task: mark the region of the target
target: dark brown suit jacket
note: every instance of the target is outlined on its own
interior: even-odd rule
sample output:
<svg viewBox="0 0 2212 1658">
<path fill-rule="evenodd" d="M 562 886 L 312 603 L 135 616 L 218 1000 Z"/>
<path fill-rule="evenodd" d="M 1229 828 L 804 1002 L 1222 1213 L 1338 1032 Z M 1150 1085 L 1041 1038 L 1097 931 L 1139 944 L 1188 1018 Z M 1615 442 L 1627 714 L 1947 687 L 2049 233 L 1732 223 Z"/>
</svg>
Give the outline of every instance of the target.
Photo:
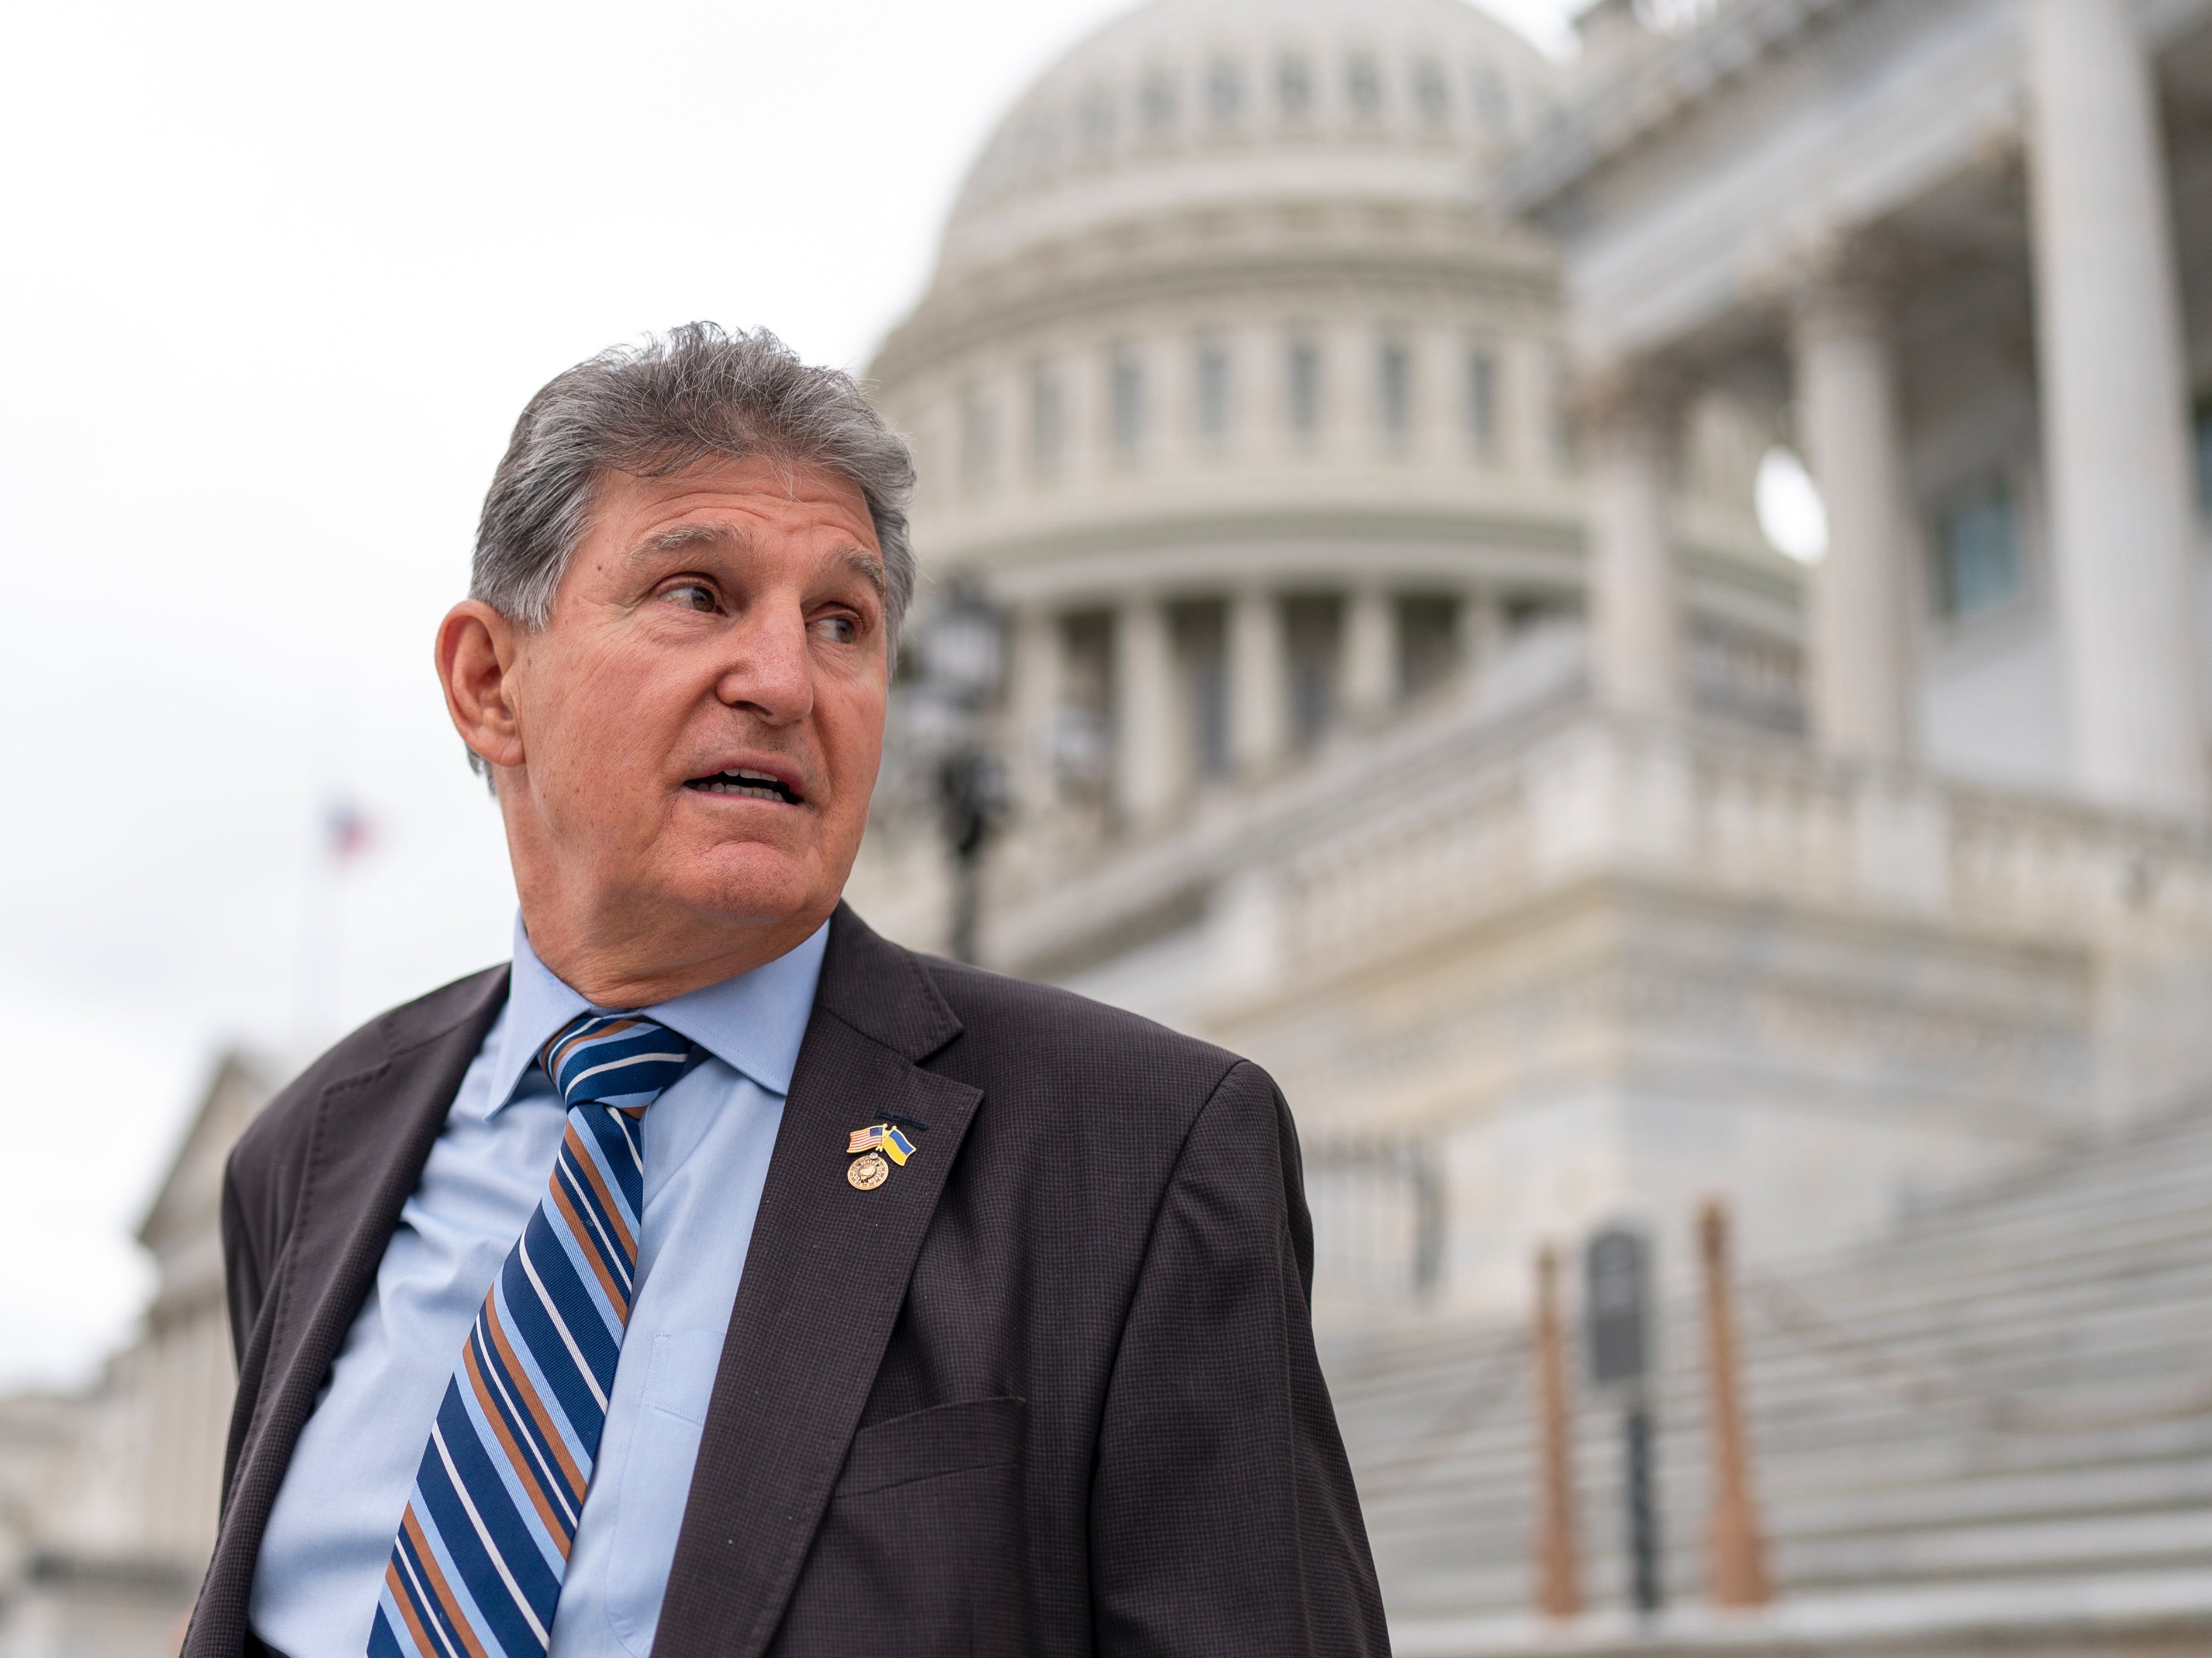
<svg viewBox="0 0 2212 1658">
<path fill-rule="evenodd" d="M 1267 1075 L 1230 1054 L 1073 996 L 905 952 L 840 907 L 778 1136 L 707 1418 L 659 1624 L 657 1655 L 1368 1655 L 1388 1647 L 1359 1509 L 1309 1328 L 1312 1242 L 1291 1115 Z M 240 1387 L 230 1433 L 220 1534 L 182 1658 L 235 1658 L 251 1644 L 246 1611 L 261 1535 L 298 1436 L 507 984 L 503 967 L 471 977 L 383 1016 L 343 1042 L 271 1102 L 233 1155 L 222 1211 Z M 872 1192 L 847 1183 L 847 1131 L 890 1113 L 923 1121 L 919 1155 Z"/>
</svg>

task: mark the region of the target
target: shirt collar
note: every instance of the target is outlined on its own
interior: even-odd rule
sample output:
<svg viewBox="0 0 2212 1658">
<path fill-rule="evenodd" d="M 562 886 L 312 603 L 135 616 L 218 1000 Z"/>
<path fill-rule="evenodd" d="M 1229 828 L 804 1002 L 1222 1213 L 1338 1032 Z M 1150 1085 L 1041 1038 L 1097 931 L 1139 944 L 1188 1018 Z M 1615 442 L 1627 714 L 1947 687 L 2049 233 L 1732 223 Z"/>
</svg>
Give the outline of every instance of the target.
<svg viewBox="0 0 2212 1658">
<path fill-rule="evenodd" d="M 827 923 L 790 952 L 750 972 L 637 1011 L 682 1034 L 761 1087 L 780 1095 L 787 1094 L 813 1003 L 827 943 Z M 591 1004 L 537 958 L 519 913 L 514 924 L 509 997 L 504 1011 L 489 1115 L 513 1100 L 546 1041 Z"/>
</svg>

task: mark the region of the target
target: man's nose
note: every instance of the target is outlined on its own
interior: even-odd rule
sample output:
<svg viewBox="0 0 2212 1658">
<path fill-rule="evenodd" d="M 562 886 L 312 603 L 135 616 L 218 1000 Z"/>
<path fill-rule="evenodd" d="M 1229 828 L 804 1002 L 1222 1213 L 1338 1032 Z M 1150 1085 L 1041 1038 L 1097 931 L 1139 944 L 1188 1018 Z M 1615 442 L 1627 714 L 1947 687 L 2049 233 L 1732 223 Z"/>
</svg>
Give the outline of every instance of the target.
<svg viewBox="0 0 2212 1658">
<path fill-rule="evenodd" d="M 728 706 L 751 711 L 770 724 L 787 725 L 804 721 L 811 711 L 812 687 L 805 619 L 794 609 L 760 607 L 733 634 L 734 650 L 716 686 L 717 696 Z"/>
</svg>

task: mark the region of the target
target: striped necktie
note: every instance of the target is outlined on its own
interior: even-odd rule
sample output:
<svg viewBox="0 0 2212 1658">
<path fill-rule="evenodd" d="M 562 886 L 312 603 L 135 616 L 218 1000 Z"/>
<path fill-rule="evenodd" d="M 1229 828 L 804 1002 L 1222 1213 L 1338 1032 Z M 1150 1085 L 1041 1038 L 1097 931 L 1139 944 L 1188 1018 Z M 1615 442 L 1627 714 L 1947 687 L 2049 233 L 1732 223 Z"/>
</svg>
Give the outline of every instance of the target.
<svg viewBox="0 0 2212 1658">
<path fill-rule="evenodd" d="M 586 1013 L 563 1027 L 538 1057 L 568 1107 L 564 1139 L 547 1191 L 501 1267 L 475 1320 L 434 1420 L 387 1567 L 367 1649 L 373 1658 L 543 1658 L 599 1443 L 633 1296 L 642 1202 L 642 1114 L 684 1071 L 693 1053 L 689 1040 L 647 1019 Z"/>
</svg>

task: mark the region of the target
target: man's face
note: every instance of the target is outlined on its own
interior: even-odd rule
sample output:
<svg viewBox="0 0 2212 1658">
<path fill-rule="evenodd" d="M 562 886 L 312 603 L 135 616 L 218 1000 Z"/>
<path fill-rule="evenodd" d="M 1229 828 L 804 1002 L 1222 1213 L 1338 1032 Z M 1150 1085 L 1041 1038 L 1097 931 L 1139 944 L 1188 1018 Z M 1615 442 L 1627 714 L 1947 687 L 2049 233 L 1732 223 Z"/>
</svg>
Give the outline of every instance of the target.
<svg viewBox="0 0 2212 1658">
<path fill-rule="evenodd" d="M 513 749 L 493 759 L 532 942 L 576 954 L 576 943 L 539 939 L 541 912 L 553 930 L 615 948 L 630 973 L 678 972 L 727 946 L 732 930 L 804 936 L 832 911 L 858 850 L 879 760 L 888 678 L 883 561 L 864 499 L 849 482 L 819 470 L 752 460 L 707 463 L 665 479 L 609 475 L 598 488 L 589 528 L 558 588 L 550 623 L 534 633 L 512 628 L 500 686 L 513 722 Z"/>
</svg>

